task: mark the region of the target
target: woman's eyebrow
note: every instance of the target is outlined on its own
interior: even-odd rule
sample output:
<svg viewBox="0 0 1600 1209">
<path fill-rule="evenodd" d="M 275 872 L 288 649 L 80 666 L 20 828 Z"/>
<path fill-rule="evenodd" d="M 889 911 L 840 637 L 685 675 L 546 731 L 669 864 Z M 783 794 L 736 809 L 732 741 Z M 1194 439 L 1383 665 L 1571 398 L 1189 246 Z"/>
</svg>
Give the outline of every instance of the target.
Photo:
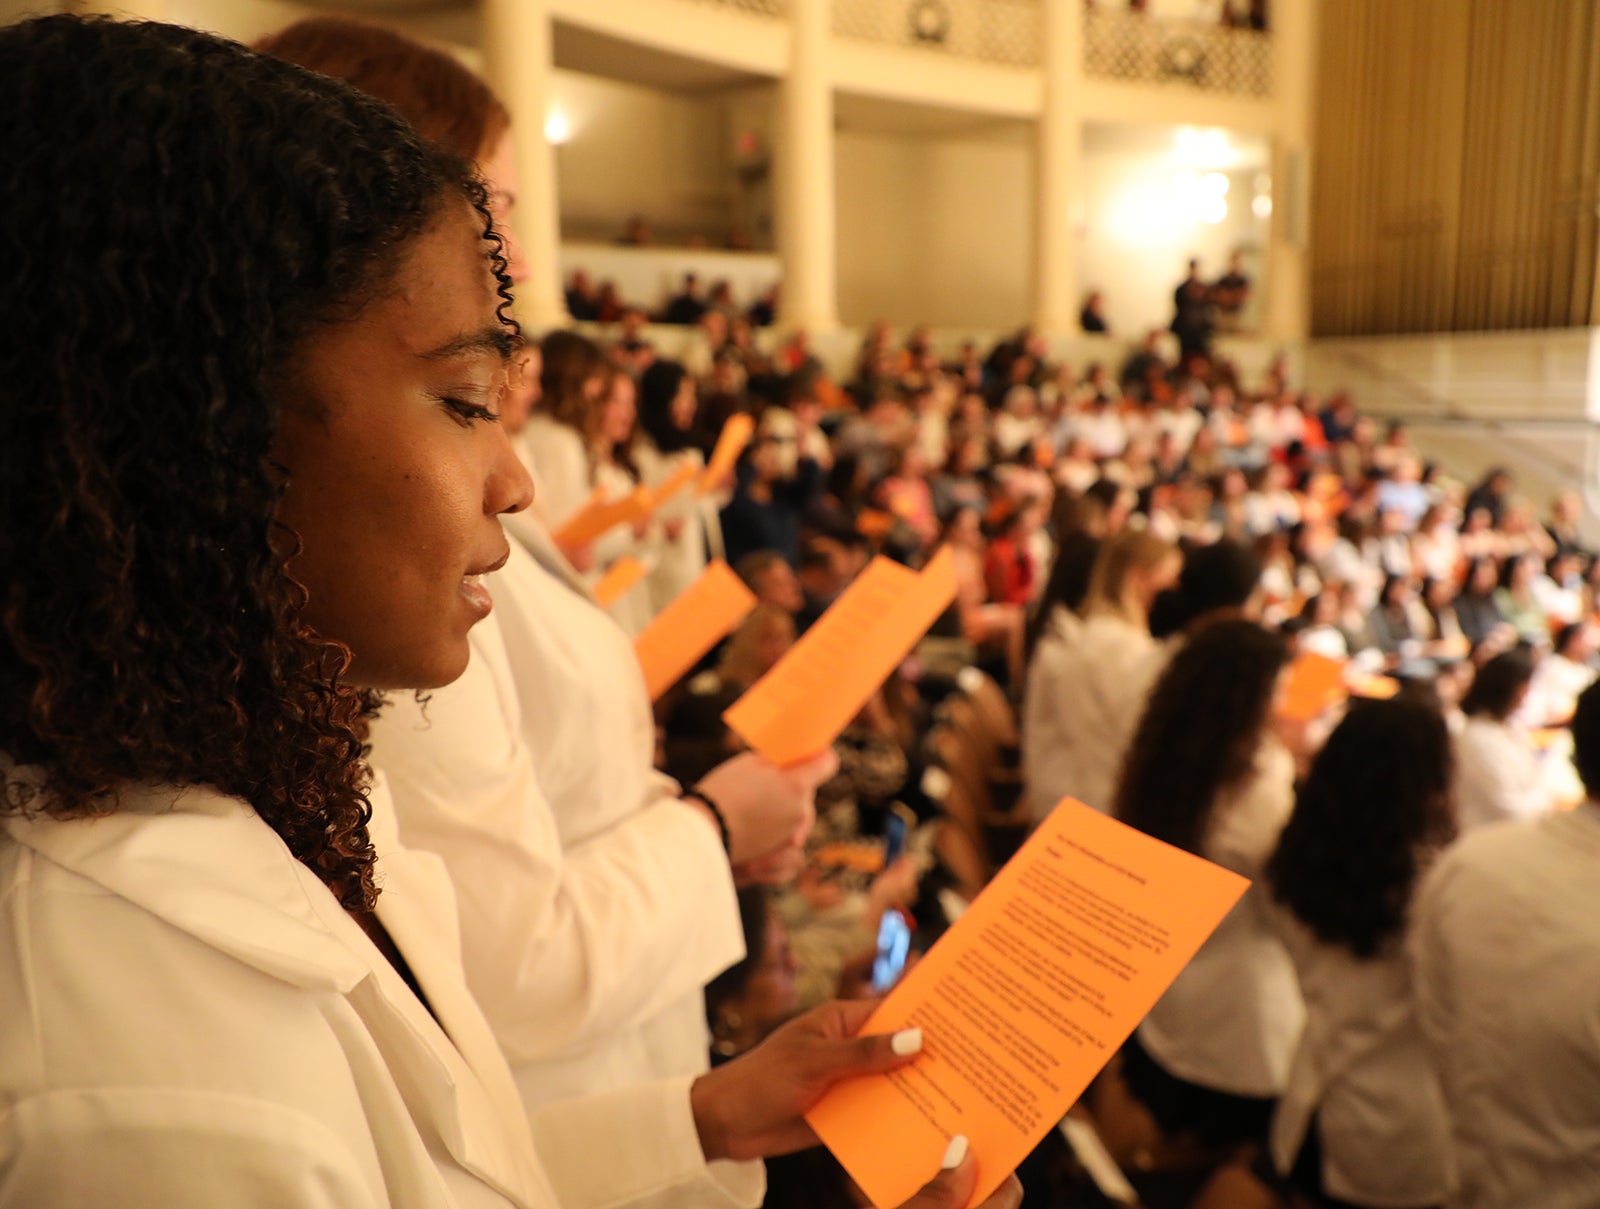
<svg viewBox="0 0 1600 1209">
<path fill-rule="evenodd" d="M 475 353 L 493 353 L 503 361 L 509 361 L 521 342 L 520 338 L 502 326 L 493 324 L 472 332 L 463 333 L 454 337 L 432 350 L 421 355 L 423 359 L 431 361 L 444 360 Z"/>
</svg>

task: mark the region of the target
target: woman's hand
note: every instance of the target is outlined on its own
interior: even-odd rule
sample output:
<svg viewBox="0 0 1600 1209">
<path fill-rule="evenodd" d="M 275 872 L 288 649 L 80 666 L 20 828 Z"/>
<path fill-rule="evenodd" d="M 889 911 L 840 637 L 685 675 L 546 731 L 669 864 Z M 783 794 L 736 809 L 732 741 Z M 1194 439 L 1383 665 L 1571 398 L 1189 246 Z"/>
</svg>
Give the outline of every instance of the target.
<svg viewBox="0 0 1600 1209">
<path fill-rule="evenodd" d="M 691 1104 L 705 1159 L 746 1160 L 777 1156 L 817 1144 L 818 1139 L 802 1117 L 834 1084 L 851 1077 L 891 1070 L 912 1061 L 921 1048 L 921 1030 L 864 1036 L 854 1036 L 877 1005 L 873 1002 L 826 1003 L 784 1026 L 750 1052 L 704 1074 L 691 1086 Z M 979 1172 L 963 1138 L 953 1139 L 934 1178 L 898 1209 L 963 1209 L 975 1189 Z M 1015 1209 L 1021 1202 L 1021 1185 L 1011 1175 L 979 1209 Z"/>
<path fill-rule="evenodd" d="M 738 755 L 713 769 L 697 784 L 722 812 L 728 831 L 730 861 L 736 866 L 748 865 L 803 843 L 815 819 L 814 796 L 816 787 L 834 775 L 839 763 L 831 749 L 810 761 L 787 768 L 779 768 L 754 752 Z M 786 862 L 792 877 L 798 862 Z M 685 796 L 693 800 L 694 789 Z"/>
<path fill-rule="evenodd" d="M 834 1084 L 851 1077 L 887 1071 L 909 1063 L 921 1049 L 921 1030 L 911 1029 L 894 1034 L 855 1036 L 877 1004 L 869 1001 L 826 1003 L 784 1025 L 751 1051 L 699 1077 L 691 1087 L 691 1105 L 706 1160 L 748 1160 L 785 1154 L 817 1144 L 818 1140 L 803 1116 Z"/>
</svg>

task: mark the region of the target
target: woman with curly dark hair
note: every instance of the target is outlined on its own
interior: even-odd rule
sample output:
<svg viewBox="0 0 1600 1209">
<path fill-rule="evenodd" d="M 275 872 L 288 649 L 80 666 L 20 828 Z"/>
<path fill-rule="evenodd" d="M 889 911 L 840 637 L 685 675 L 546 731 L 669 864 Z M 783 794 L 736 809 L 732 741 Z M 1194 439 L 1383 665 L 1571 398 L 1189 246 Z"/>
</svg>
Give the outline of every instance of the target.
<svg viewBox="0 0 1600 1209">
<path fill-rule="evenodd" d="M 1220 620 L 1203 625 L 1186 639 L 1156 684 L 1125 762 L 1115 801 L 1115 816 L 1148 834 L 1256 880 L 1276 844 L 1294 802 L 1294 759 L 1274 732 L 1272 710 L 1288 651 L 1282 638 L 1247 620 Z M 1124 1051 L 1123 1076 L 1130 1092 L 1146 1105 L 1168 1138 L 1188 1138 L 1219 1157 L 1242 1144 L 1264 1139 L 1274 1103 L 1285 1085 L 1304 1016 L 1292 963 L 1270 924 L 1259 887 L 1250 888 L 1138 1029 Z"/>
<path fill-rule="evenodd" d="M 9 275 L 0 321 L 0 905 L 0 1196 L 18 1205 L 554 1206 L 500 1050 L 463 982 L 452 898 L 435 865 L 396 846 L 388 801 L 363 762 L 364 731 L 382 690 L 445 685 L 468 663 L 468 632 L 492 604 L 479 579 L 506 556 L 499 516 L 527 505 L 528 479 L 495 419 L 517 333 L 504 317 L 509 285 L 481 183 L 457 160 L 427 148 L 391 110 L 338 84 L 190 29 L 51 16 L 0 31 L 0 158 L 14 174 L 0 197 L 0 241 Z M 569 1107 L 552 1171 L 570 1206 L 615 1201 L 684 1159 L 754 1158 L 807 1142 L 798 1113 L 834 1078 L 895 1064 L 889 1038 L 847 1039 L 867 1013 L 838 1007 L 792 1025 L 750 1056 L 701 1079 Z M 568 1154 L 615 1144 L 619 1117 L 664 1137 L 628 1153 L 647 1167 L 574 1163 Z M 964 1201 L 976 1175 L 947 1173 L 929 1205 Z"/>
<path fill-rule="evenodd" d="M 1454 835 L 1449 732 L 1437 709 L 1420 701 L 1398 699 L 1355 704 L 1314 759 L 1266 875 L 1307 1007 L 1307 1027 L 1272 1127 L 1271 1163 L 1258 1165 L 1269 1183 L 1285 1186 L 1315 1206 L 1417 1207 L 1442 1205 L 1451 1191 L 1453 1169 L 1448 1114 L 1417 1020 L 1406 948 L 1411 901 L 1422 874 Z"/>
</svg>

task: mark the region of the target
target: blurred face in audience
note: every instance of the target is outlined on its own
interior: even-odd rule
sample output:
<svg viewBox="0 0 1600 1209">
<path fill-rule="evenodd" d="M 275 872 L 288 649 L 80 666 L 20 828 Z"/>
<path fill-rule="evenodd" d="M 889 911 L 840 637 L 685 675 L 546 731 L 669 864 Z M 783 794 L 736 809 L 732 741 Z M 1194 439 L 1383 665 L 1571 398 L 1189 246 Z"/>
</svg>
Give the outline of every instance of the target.
<svg viewBox="0 0 1600 1209">
<path fill-rule="evenodd" d="M 673 425 L 680 430 L 688 430 L 694 423 L 698 408 L 697 394 L 694 379 L 685 374 L 670 405 L 669 417 Z"/>
<path fill-rule="evenodd" d="M 768 565 L 756 575 L 754 587 L 758 600 L 773 605 L 791 615 L 803 608 L 804 601 L 801 587 L 798 578 L 787 562 L 779 560 Z"/>
<path fill-rule="evenodd" d="M 625 444 L 632 435 L 636 418 L 636 400 L 637 390 L 631 377 L 621 372 L 612 375 L 609 393 L 602 412 L 601 435 L 607 441 L 614 444 Z"/>
</svg>

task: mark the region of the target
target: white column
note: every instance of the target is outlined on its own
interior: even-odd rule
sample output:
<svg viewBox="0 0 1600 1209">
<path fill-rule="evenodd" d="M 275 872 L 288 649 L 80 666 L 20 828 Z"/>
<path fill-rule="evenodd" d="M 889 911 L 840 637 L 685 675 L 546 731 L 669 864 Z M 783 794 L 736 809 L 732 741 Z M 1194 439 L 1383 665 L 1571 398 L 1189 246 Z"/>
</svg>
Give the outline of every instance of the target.
<svg viewBox="0 0 1600 1209">
<path fill-rule="evenodd" d="M 1077 261 L 1078 228 L 1083 219 L 1081 168 L 1081 125 L 1077 94 L 1082 68 L 1083 0 L 1041 0 L 1041 58 L 1043 101 L 1037 125 L 1033 320 L 1035 328 L 1047 338 L 1075 334 L 1080 303 Z"/>
<path fill-rule="evenodd" d="M 559 259 L 560 237 L 555 155 L 544 134 L 552 63 L 551 20 L 547 0 L 483 0 L 483 42 L 488 82 L 511 114 L 510 132 L 517 166 L 517 198 L 512 220 L 513 233 L 520 245 L 529 276 L 517 286 L 517 318 L 535 330 L 568 324 Z"/>
<path fill-rule="evenodd" d="M 836 273 L 835 175 L 832 83 L 828 67 L 832 0 L 791 0 L 791 49 L 788 71 L 780 86 L 779 140 L 776 185 L 777 247 L 783 275 L 781 310 L 782 326 L 823 332 L 838 328 Z"/>
<path fill-rule="evenodd" d="M 1272 147 L 1273 210 L 1270 227 L 1263 331 L 1271 340 L 1306 340 L 1310 329 L 1310 282 L 1309 277 L 1310 205 L 1313 194 L 1311 154 L 1314 83 L 1316 63 L 1315 33 L 1319 0 L 1274 0 L 1272 7 L 1273 104 L 1277 114 Z"/>
</svg>

